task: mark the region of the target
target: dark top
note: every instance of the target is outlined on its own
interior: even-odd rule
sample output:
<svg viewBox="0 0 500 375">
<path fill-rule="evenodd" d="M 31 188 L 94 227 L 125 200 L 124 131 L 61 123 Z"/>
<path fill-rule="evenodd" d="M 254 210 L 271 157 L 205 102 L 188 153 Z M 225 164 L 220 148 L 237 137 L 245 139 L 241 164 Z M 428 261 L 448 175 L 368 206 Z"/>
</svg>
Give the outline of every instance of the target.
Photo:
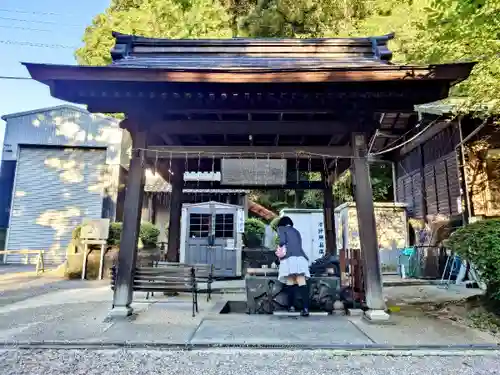
<svg viewBox="0 0 500 375">
<path fill-rule="evenodd" d="M 308 260 L 308 258 L 304 251 L 302 247 L 302 241 L 300 233 L 298 230 L 291 226 L 284 226 L 278 227 L 279 246 L 286 246 L 286 254 L 284 259 L 294 256 L 301 256 Z"/>
</svg>

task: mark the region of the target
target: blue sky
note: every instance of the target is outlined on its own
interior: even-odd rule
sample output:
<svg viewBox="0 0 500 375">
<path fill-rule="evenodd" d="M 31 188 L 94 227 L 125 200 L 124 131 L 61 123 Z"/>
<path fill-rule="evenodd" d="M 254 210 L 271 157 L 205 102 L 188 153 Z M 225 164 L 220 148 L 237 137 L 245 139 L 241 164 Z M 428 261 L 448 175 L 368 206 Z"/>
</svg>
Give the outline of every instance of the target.
<svg viewBox="0 0 500 375">
<path fill-rule="evenodd" d="M 105 10 L 111 0 L 87 0 L 81 1 L 55 0 L 0 0 L 0 76 L 7 76 L 28 77 L 28 73 L 20 62 L 30 62 L 68 64 L 76 64 L 74 57 L 75 48 L 38 47 L 16 44 L 12 43 L 26 43 L 67 46 L 80 46 L 85 27 L 91 23 L 93 16 Z M 46 107 L 63 103 L 62 101 L 52 98 L 47 87 L 35 81 L 23 80 L 12 80 L 0 79 L 0 116 L 6 114 Z M 3 144 L 4 122 L 0 119 L 0 144 Z"/>
</svg>

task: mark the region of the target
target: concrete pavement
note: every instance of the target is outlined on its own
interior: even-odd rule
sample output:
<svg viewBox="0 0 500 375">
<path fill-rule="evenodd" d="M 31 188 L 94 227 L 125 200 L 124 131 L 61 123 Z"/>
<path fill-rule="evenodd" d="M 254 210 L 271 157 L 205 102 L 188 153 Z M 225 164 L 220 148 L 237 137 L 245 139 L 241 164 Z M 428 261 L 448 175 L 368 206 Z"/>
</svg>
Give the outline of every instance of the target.
<svg viewBox="0 0 500 375">
<path fill-rule="evenodd" d="M 73 288 L 62 288 L 9 304 L 0 307 L 0 341 L 11 345 L 35 343 L 45 343 L 100 346 L 128 343 L 141 347 L 150 344 L 167 346 L 177 345 L 192 347 L 222 345 L 245 346 L 281 346 L 300 345 L 304 347 L 369 347 L 373 348 L 426 346 L 426 347 L 462 345 L 497 345 L 498 339 L 486 333 L 458 325 L 450 321 L 444 321 L 428 317 L 416 311 L 402 311 L 392 317 L 392 324 L 379 326 L 369 324 L 360 317 L 350 317 L 339 314 L 332 316 L 312 316 L 307 319 L 296 317 L 282 317 L 263 315 L 248 315 L 243 313 L 225 314 L 219 313 L 227 299 L 231 300 L 244 299 L 242 294 L 215 296 L 212 302 L 206 302 L 204 296 L 200 296 L 200 313 L 191 317 L 191 297 L 187 295 L 166 298 L 162 295 L 146 301 L 144 293 L 137 293 L 134 307 L 137 314 L 134 319 L 109 323 L 104 320 L 109 312 L 112 295 L 109 286 L 81 287 L 86 283 L 75 283 Z"/>
<path fill-rule="evenodd" d="M 0 320 L 0 375 L 44 374 L 114 375 L 118 373 L 135 374 L 216 375 L 269 375 L 326 374 L 353 375 L 432 374 L 461 374 L 472 375 L 500 373 L 500 351 L 495 349 L 499 339 L 488 334 L 447 321 L 430 318 L 416 311 L 404 309 L 393 317 L 390 325 L 371 325 L 359 317 L 335 316 L 301 318 L 219 313 L 226 300 L 244 300 L 243 293 L 218 295 L 210 303 L 200 298 L 200 313 L 193 319 L 189 294 L 166 298 L 162 295 L 146 301 L 144 293 L 136 293 L 134 307 L 137 314 L 134 319 L 109 323 L 104 321 L 110 307 L 112 294 L 106 282 L 67 281 L 48 278 L 14 279 L 5 274 L 0 279 Z M 435 298 L 457 298 L 460 292 L 436 290 L 434 285 L 417 287 L 385 288 L 395 301 Z"/>
</svg>

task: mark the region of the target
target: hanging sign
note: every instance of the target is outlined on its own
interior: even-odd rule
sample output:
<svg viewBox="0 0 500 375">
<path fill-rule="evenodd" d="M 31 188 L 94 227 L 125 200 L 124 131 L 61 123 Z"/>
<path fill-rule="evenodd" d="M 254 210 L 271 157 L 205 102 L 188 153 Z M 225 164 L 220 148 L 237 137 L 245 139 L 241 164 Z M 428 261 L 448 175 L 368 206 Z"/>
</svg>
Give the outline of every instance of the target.
<svg viewBox="0 0 500 375">
<path fill-rule="evenodd" d="M 221 163 L 222 179 L 221 183 L 224 185 L 246 185 L 250 186 L 257 185 L 285 185 L 287 173 L 286 172 L 286 159 L 222 159 Z"/>
</svg>

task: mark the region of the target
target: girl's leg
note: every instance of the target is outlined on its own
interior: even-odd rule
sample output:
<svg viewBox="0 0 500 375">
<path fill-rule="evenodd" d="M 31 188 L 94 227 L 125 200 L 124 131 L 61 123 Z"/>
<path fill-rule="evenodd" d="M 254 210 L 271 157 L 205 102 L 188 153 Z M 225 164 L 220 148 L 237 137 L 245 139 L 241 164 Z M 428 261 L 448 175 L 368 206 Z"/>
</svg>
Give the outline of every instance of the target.
<svg viewBox="0 0 500 375">
<path fill-rule="evenodd" d="M 296 277 L 296 281 L 299 289 L 302 301 L 302 310 L 301 315 L 304 316 L 309 316 L 309 288 L 308 288 L 305 276 L 300 275 Z"/>
<path fill-rule="evenodd" d="M 295 283 L 300 286 L 302 286 L 306 285 L 306 280 L 305 276 L 301 275 L 299 275 L 295 277 Z"/>
<path fill-rule="evenodd" d="M 292 275 L 287 277 L 286 282 L 286 289 L 287 303 L 288 311 L 294 311 L 295 309 L 295 290 L 297 287 L 295 284 L 295 277 Z"/>
<path fill-rule="evenodd" d="M 295 306 L 295 291 L 296 287 L 295 282 L 295 277 L 291 276 L 288 276 L 286 280 L 286 284 L 285 289 L 286 287 L 287 301 L 287 307 L 289 311 L 290 311 L 294 310 Z"/>
</svg>

